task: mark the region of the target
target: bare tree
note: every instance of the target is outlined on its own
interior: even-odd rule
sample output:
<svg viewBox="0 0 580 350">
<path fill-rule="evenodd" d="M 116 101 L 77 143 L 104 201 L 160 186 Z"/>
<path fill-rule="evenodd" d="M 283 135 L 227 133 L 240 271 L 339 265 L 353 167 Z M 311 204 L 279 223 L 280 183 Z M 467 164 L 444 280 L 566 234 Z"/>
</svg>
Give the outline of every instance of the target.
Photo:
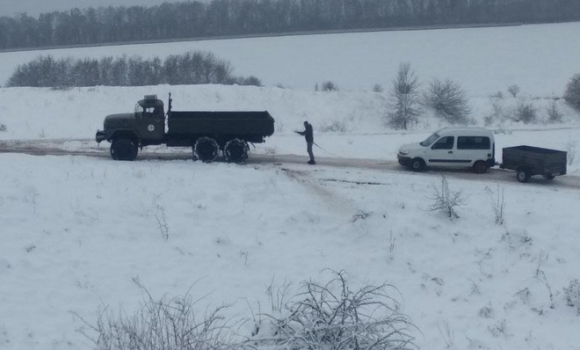
<svg viewBox="0 0 580 350">
<path fill-rule="evenodd" d="M 407 129 L 409 124 L 418 122 L 417 118 L 420 114 L 419 97 L 418 89 L 420 85 L 414 71 L 411 69 L 410 62 L 400 64 L 397 78 L 393 80 L 393 84 L 390 93 L 389 111 L 387 115 L 388 124 L 396 129 Z"/>
</svg>

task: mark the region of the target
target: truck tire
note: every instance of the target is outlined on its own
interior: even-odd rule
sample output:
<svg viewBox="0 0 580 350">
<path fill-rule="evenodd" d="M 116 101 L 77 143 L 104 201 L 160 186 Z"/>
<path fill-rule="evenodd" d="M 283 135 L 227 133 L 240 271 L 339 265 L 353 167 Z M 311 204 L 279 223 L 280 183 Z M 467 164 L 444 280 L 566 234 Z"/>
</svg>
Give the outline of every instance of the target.
<svg viewBox="0 0 580 350">
<path fill-rule="evenodd" d="M 478 174 L 482 174 L 486 172 L 488 167 L 487 166 L 486 162 L 482 161 L 476 161 L 473 166 L 473 171 Z"/>
<path fill-rule="evenodd" d="M 138 146 L 136 142 L 130 139 L 114 139 L 111 145 L 110 150 L 111 155 L 114 160 L 127 161 L 132 161 L 136 159 L 138 152 Z"/>
<path fill-rule="evenodd" d="M 240 163 L 245 161 L 248 157 L 248 150 L 249 148 L 246 142 L 240 139 L 236 138 L 227 142 L 224 147 L 224 157 L 227 162 L 231 162 Z"/>
<path fill-rule="evenodd" d="M 194 148 L 194 156 L 198 159 L 205 163 L 213 162 L 217 157 L 219 152 L 219 147 L 216 141 L 209 137 L 200 137 L 196 142 Z"/>
<path fill-rule="evenodd" d="M 524 183 L 528 182 L 528 181 L 530 177 L 530 173 L 528 169 L 526 168 L 518 168 L 516 173 L 517 179 L 519 182 Z"/>
<path fill-rule="evenodd" d="M 426 166 L 424 161 L 420 158 L 416 158 L 412 160 L 411 164 L 411 168 L 413 171 L 420 172 L 424 170 Z"/>
</svg>

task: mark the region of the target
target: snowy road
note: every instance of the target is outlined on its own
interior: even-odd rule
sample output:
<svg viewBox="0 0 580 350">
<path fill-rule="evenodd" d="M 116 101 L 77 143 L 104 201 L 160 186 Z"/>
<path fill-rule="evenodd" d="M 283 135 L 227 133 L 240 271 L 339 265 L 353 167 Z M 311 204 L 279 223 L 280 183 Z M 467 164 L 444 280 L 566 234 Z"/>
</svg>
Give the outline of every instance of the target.
<svg viewBox="0 0 580 350">
<path fill-rule="evenodd" d="M 455 170 L 445 169 L 432 169 L 423 173 L 417 173 L 402 167 L 394 160 L 332 157 L 317 157 L 317 166 L 308 168 L 316 169 L 324 166 L 348 168 L 377 170 L 387 172 L 407 172 L 411 176 L 418 176 L 426 179 L 443 174 L 447 177 L 482 182 L 496 183 L 500 182 L 507 183 L 517 183 L 515 172 L 496 168 L 489 169 L 485 174 L 475 174 L 468 169 L 459 169 Z M 18 153 L 41 156 L 51 155 L 58 156 L 83 156 L 110 159 L 108 147 L 95 147 L 93 140 L 80 139 L 76 140 L 64 139 L 56 140 L 13 140 L 0 142 L 0 153 Z M 256 165 L 272 164 L 278 166 L 282 166 L 290 164 L 306 166 L 307 157 L 302 155 L 286 154 L 260 154 L 252 153 L 247 161 L 247 164 Z M 170 149 L 164 147 L 156 149 L 150 147 L 140 152 L 136 160 L 157 160 L 161 161 L 182 160 L 189 160 L 193 156 L 186 148 Z M 538 176 L 532 177 L 527 185 L 543 186 L 552 187 L 556 189 L 563 188 L 580 190 L 580 176 L 560 176 L 551 181 Z"/>
</svg>

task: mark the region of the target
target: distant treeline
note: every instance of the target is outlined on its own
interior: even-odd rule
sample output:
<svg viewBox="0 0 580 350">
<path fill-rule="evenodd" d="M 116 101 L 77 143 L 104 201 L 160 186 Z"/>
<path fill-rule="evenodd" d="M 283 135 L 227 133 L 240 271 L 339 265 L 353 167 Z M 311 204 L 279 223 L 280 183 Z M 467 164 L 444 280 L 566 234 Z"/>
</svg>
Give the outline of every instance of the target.
<svg viewBox="0 0 580 350">
<path fill-rule="evenodd" d="M 543 23 L 580 20 L 580 0 L 574 0 L 262 0 L 214 0 L 209 3 L 190 1 L 178 3 L 165 3 L 159 6 L 103 7 L 42 14 L 37 18 L 21 14 L 16 17 L 0 17 L 0 49 L 12 49 L 49 46 L 83 45 L 137 41 L 181 39 L 186 38 L 328 30 L 370 29 L 415 26 L 518 23 Z"/>
<path fill-rule="evenodd" d="M 107 57 L 100 59 L 55 59 L 51 56 L 41 56 L 31 62 L 19 65 L 7 82 L 8 87 L 28 86 L 33 87 L 72 87 L 104 85 L 109 86 L 137 86 L 167 84 L 173 85 L 186 84 L 232 84 L 261 86 L 260 80 L 252 76 L 246 78 L 233 76 L 230 63 L 216 58 L 212 53 L 198 52 L 192 52 L 181 55 L 174 55 L 167 57 L 163 62 L 160 58 L 146 59 L 136 56 L 128 58 L 124 57 L 119 58 Z"/>
</svg>

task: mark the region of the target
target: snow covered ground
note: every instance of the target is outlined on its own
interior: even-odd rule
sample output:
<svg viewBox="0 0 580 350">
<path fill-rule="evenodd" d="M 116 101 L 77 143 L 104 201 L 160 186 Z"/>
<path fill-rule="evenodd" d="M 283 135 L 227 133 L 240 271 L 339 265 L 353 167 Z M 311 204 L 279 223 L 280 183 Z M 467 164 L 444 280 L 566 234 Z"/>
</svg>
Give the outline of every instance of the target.
<svg viewBox="0 0 580 350">
<path fill-rule="evenodd" d="M 93 344 L 77 331 L 83 324 L 75 314 L 94 322 L 101 307 L 133 313 L 145 296 L 133 281 L 138 279 L 155 298 L 184 295 L 193 284 L 192 295 L 203 298 L 198 311 L 225 303 L 233 305 L 226 310 L 227 317 L 253 317 L 249 306 L 268 305 L 267 289 L 271 284 L 322 278 L 321 269 L 345 270 L 352 288 L 389 282 L 400 290 L 394 296 L 402 305 L 401 311 L 421 330 L 414 333 L 416 344 L 423 349 L 578 349 L 580 320 L 576 308 L 568 306 L 564 289 L 579 277 L 579 187 L 567 186 L 558 176 L 552 183 L 539 179 L 523 186 L 510 171 L 505 173 L 507 181 L 496 182 L 491 174 L 448 177 L 450 189 L 464 194 L 466 203 L 457 209 L 460 218 L 452 221 L 442 213 L 431 211 L 433 189 L 442 181 L 438 172 L 418 173 L 325 165 L 323 158 L 316 167 L 293 163 L 251 162 L 245 165 L 220 163 L 205 164 L 188 160 L 143 160 L 117 163 L 109 159 L 77 156 L 35 156 L 1 153 L 0 166 L 0 349 L 89 349 Z M 175 110 L 268 110 L 276 120 L 276 133 L 264 144 L 256 145 L 252 153 L 306 156 L 304 140 L 293 133 L 306 118 L 314 124 L 318 156 L 394 160 L 400 144 L 421 140 L 443 124 L 430 116 L 406 133 L 384 127 L 385 95 L 359 89 L 383 81 L 386 87 L 408 47 L 394 39 L 405 34 L 391 33 L 392 44 L 384 49 L 397 58 L 376 81 L 355 79 L 349 64 L 334 67 L 333 74 L 341 87 L 354 78 L 350 88 L 335 92 L 313 92 L 313 82 L 332 78 L 328 73 L 311 75 L 317 60 L 296 62 L 302 69 L 284 71 L 287 80 L 240 69 L 237 74 L 254 74 L 273 84 L 296 85 L 298 89 L 208 86 L 117 88 L 103 87 L 62 90 L 24 88 L 0 89 L 0 123 L 7 129 L 0 132 L 0 142 L 29 141 L 71 149 L 95 150 L 94 135 L 106 114 L 129 111 L 144 94 L 173 95 Z M 565 122 L 553 125 L 542 122 L 553 92 L 557 98 L 578 66 L 569 56 L 579 57 L 572 42 L 553 64 L 551 50 L 528 57 L 519 68 L 503 54 L 482 57 L 467 55 L 467 48 L 459 44 L 422 57 L 420 75 L 459 79 L 464 87 L 482 87 L 469 91 L 474 123 L 480 126 L 492 110 L 487 94 L 504 91 L 502 103 L 508 111 L 522 101 L 535 103 L 541 122 L 530 126 L 498 119 L 488 127 L 495 130 L 498 153 L 502 147 L 524 144 L 561 149 L 572 155 L 580 142 L 580 116 L 557 99 Z M 578 24 L 491 29 L 500 42 L 520 30 L 518 45 L 529 48 L 541 42 L 542 32 L 559 39 Z M 503 192 L 505 201 L 504 225 L 496 224 L 492 202 Z M 476 79 L 469 75 L 446 76 L 453 67 L 481 66 Z M 307 46 L 325 44 L 321 36 L 279 39 Z M 446 31 L 407 33 L 428 43 Z M 515 99 L 505 92 L 508 82 L 522 86 L 522 94 Z M 580 168 L 578 159 L 570 162 L 567 178 L 578 179 Z M 441 75 L 439 57 L 444 51 L 453 58 Z M 445 32 L 457 40 L 478 29 Z M 504 54 L 519 54 L 513 46 L 506 46 Z M 508 66 L 500 77 L 492 67 Z M 264 39 L 255 39 L 254 48 L 262 47 Z M 249 336 L 251 322 L 240 330 Z M 113 51 L 101 49 L 90 49 L 104 55 Z M 366 34 L 361 34 L 356 43 L 365 42 Z M 335 53 L 341 59 L 350 50 Z M 538 34 L 538 41 L 525 39 Z M 15 54 L 0 54 L 3 60 Z"/>
</svg>

